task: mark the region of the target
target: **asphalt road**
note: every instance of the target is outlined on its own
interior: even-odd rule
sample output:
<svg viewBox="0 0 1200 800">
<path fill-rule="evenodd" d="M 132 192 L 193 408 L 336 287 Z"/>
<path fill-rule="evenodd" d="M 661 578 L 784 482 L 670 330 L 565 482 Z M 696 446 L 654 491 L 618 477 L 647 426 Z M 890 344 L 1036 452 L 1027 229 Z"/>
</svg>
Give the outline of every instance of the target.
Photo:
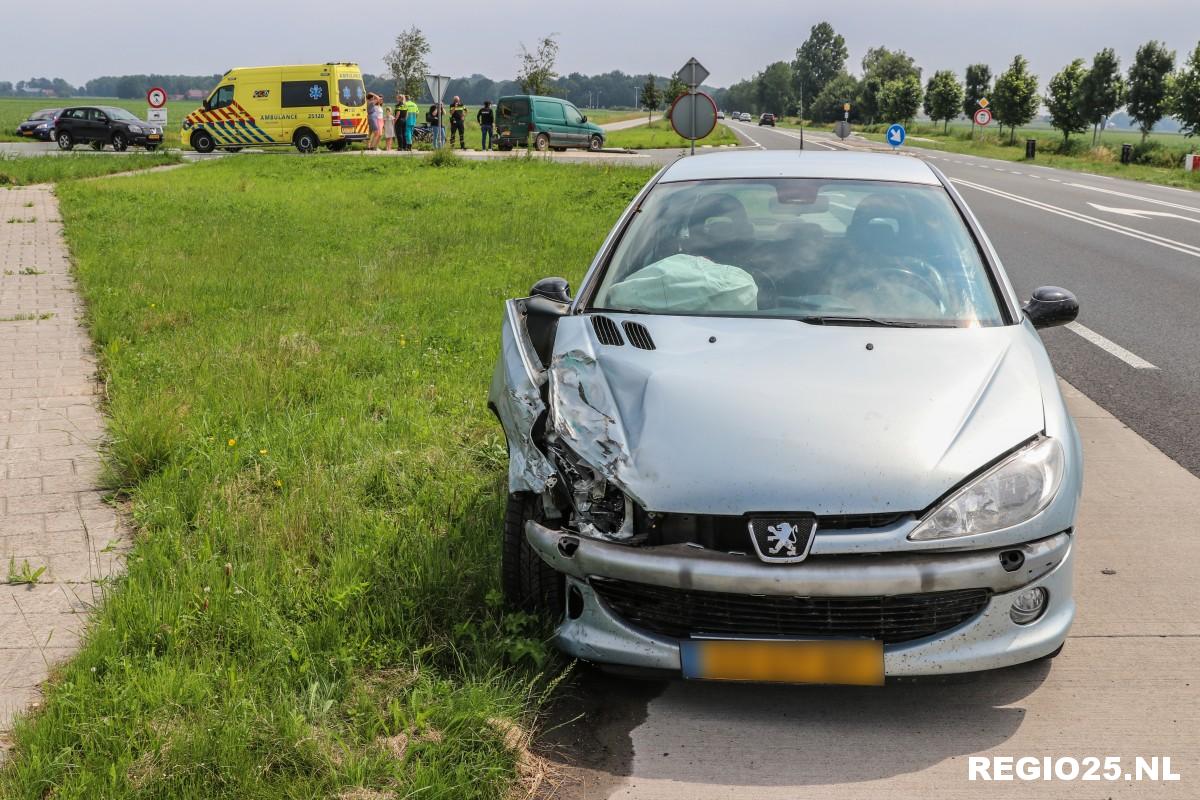
<svg viewBox="0 0 1200 800">
<path fill-rule="evenodd" d="M 1044 341 L 1059 374 L 1194 474 L 1200 475 L 1200 256 L 1200 193 L 1044 167 L 905 147 L 899 153 L 923 159 L 947 174 L 971 207 L 996 248 L 1018 293 L 1025 298 L 1039 285 L 1059 285 L 1074 291 L 1082 304 L 1078 325 L 1043 332 Z M 733 122 L 730 126 L 756 146 L 772 149 L 799 149 L 798 132 Z M 843 149 L 848 147 L 830 135 L 806 132 L 806 147 L 811 150 Z M 850 139 L 850 147 L 887 150 L 886 146 Z"/>
<path fill-rule="evenodd" d="M 1084 444 L 1086 473 L 1079 520 L 1074 594 L 1079 611 L 1063 652 L 1056 660 L 938 681 L 901 682 L 879 689 L 721 684 L 683 681 L 639 683 L 586 671 L 573 687 L 576 702 L 557 710 L 543 752 L 561 778 L 560 796 L 577 800 L 774 800 L 858 798 L 1183 798 L 1200 796 L 1200 686 L 1194 665 L 1200 660 L 1200 586 L 1193 573 L 1200 549 L 1200 377 L 1192 350 L 1200 340 L 1200 198 L 1196 194 L 1019 164 L 905 149 L 944 171 L 957 185 L 990 236 L 1018 290 L 1024 295 L 1040 284 L 1071 287 L 1082 300 L 1081 327 L 1046 331 L 1044 337 Z M 1119 757 L 1122 768 L 1115 781 L 972 782 L 967 777 L 970 756 L 1053 758 Z M 733 123 L 748 147 L 799 149 L 797 133 Z M 1128 776 L 1134 757 L 1170 757 L 1177 780 L 1137 781 Z M 807 134 L 808 149 L 874 147 L 861 140 L 844 145 L 828 136 Z"/>
</svg>

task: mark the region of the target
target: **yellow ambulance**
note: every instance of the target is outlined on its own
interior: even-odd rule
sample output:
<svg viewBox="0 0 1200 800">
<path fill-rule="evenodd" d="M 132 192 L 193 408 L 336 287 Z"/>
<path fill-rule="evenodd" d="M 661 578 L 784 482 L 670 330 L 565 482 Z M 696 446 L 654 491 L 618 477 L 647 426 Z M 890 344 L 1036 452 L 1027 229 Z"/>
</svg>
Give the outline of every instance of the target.
<svg viewBox="0 0 1200 800">
<path fill-rule="evenodd" d="M 219 148 L 233 153 L 246 147 L 293 146 L 304 153 L 313 152 L 322 144 L 332 150 L 343 150 L 349 142 L 368 139 L 367 99 L 361 71 L 357 64 L 345 62 L 320 64 L 243 68 L 234 68 L 226 73 L 201 107 L 188 114 L 182 123 L 181 143 L 205 154 Z"/>
</svg>

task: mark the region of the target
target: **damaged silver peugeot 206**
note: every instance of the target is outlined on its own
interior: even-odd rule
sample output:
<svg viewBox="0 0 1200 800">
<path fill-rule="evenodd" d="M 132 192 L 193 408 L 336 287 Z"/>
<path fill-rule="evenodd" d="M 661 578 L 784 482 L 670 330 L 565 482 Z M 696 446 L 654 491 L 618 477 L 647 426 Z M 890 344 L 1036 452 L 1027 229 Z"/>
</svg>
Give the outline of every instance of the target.
<svg viewBox="0 0 1200 800">
<path fill-rule="evenodd" d="M 508 439 L 509 497 L 503 535 L 503 585 L 511 603 L 555 616 L 557 645 L 568 654 L 608 667 L 704 679 L 873 685 L 885 678 L 989 670 L 1058 654 L 1073 618 L 1072 557 L 1082 473 L 1080 444 L 1036 329 L 1073 321 L 1079 308 L 1070 291 L 1045 286 L 1020 305 L 993 248 L 948 179 L 919 159 L 891 155 L 778 151 L 726 153 L 681 159 L 657 174 L 628 207 L 606 239 L 574 298 L 561 277 L 538 281 L 529 297 L 509 301 L 489 401 Z"/>
</svg>

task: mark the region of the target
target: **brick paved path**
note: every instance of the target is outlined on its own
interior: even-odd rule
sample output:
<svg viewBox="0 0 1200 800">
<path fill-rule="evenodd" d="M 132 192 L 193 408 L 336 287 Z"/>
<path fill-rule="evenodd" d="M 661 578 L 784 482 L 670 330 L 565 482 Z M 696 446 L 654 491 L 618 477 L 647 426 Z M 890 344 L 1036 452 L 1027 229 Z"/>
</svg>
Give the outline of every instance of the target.
<svg viewBox="0 0 1200 800">
<path fill-rule="evenodd" d="M 104 504 L 97 488 L 99 461 L 96 448 L 104 430 L 89 338 L 80 324 L 82 309 L 70 272 L 57 201 L 49 186 L 0 189 L 0 616 L 0 731 L 7 728 L 14 713 L 38 701 L 38 687 L 53 664 L 67 657 L 76 649 L 88 610 L 101 599 L 99 581 L 115 572 L 127 543 L 114 509 Z M 45 567 L 34 584 L 21 581 Z"/>
</svg>

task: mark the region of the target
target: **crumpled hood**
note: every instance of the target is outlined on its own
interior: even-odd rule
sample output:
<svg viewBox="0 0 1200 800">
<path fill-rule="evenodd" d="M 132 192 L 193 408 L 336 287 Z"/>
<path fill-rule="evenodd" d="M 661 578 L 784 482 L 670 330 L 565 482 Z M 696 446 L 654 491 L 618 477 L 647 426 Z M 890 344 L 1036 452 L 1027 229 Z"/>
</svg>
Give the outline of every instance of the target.
<svg viewBox="0 0 1200 800">
<path fill-rule="evenodd" d="M 920 511 L 977 469 L 1044 428 L 1043 400 L 1036 365 L 1045 355 L 1033 330 L 1021 325 L 976 329 L 922 329 L 815 326 L 791 320 L 707 318 L 609 314 L 619 324 L 627 319 L 645 324 L 655 341 L 655 350 L 598 344 L 589 315 L 567 316 L 559 324 L 551 370 L 551 425 L 564 441 L 650 511 L 733 515 L 757 511 L 805 511 L 821 514 Z"/>
</svg>

